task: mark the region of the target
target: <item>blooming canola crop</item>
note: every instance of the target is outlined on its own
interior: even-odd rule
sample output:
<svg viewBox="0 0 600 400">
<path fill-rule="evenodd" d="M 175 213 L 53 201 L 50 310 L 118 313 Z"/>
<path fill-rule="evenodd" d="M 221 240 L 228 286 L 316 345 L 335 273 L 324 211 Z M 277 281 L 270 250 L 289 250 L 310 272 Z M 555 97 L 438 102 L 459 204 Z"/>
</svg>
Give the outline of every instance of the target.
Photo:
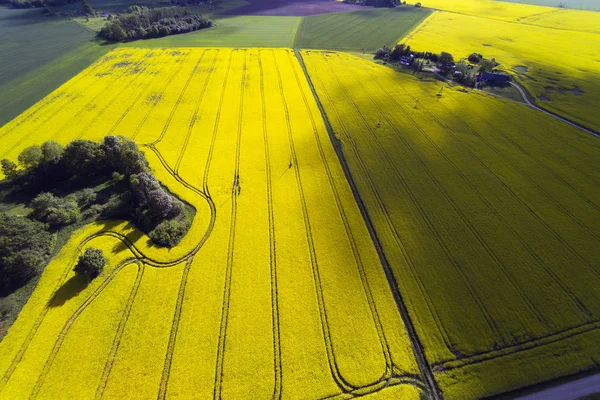
<svg viewBox="0 0 600 400">
<path fill-rule="evenodd" d="M 418 398 L 424 387 L 410 342 L 375 249 L 335 153 L 300 64 L 289 49 L 122 49 L 109 53 L 0 130 L 1 158 L 15 159 L 23 148 L 49 140 L 65 143 L 79 138 L 97 140 L 108 134 L 129 136 L 139 142 L 160 182 L 198 210 L 191 228 L 181 244 L 170 250 L 158 248 L 127 222 L 98 222 L 77 231 L 46 268 L 32 296 L 0 347 L 0 399 L 37 398 L 318 398 L 380 392 Z M 81 286 L 71 271 L 78 255 L 88 246 L 102 248 L 110 265 L 89 286 Z"/>
</svg>

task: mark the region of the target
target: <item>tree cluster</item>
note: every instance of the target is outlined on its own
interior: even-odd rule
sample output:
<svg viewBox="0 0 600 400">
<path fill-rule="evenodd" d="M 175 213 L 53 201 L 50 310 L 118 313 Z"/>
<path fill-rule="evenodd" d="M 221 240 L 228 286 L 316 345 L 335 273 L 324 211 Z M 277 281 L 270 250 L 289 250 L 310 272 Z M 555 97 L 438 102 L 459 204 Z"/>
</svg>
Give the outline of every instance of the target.
<svg viewBox="0 0 600 400">
<path fill-rule="evenodd" d="M 374 59 L 380 59 L 392 63 L 397 63 L 401 62 L 404 66 L 412 68 L 416 72 L 422 70 L 424 65 L 424 60 L 427 60 L 437 64 L 444 73 L 450 70 L 454 64 L 454 59 L 451 53 L 443 52 L 439 54 L 429 52 L 416 52 L 412 50 L 410 46 L 401 43 L 396 45 L 391 49 L 385 45 L 378 49 L 374 55 Z"/>
<path fill-rule="evenodd" d="M 27 8 L 32 8 L 55 7 L 62 6 L 70 4 L 75 3 L 82 0 L 0 0 L 0 4 L 6 4 L 13 8 L 20 8 L 18 9 Z"/>
<path fill-rule="evenodd" d="M 33 199 L 29 205 L 32 210 L 30 217 L 46 224 L 53 229 L 78 221 L 84 213 L 95 214 L 104 219 L 130 219 L 141 229 L 153 237 L 152 233 L 164 220 L 171 220 L 181 228 L 171 235 L 170 240 L 157 239 L 156 244 L 171 247 L 179 242 L 190 226 L 183 203 L 165 190 L 150 170 L 144 155 L 139 149 L 134 141 L 120 136 L 105 136 L 103 143 L 86 140 L 75 140 L 63 147 L 58 142 L 49 141 L 39 146 L 31 146 L 22 151 L 18 158 L 19 165 L 7 159 L 1 160 L 2 170 L 5 176 L 11 180 L 15 189 L 30 193 Z M 109 198 L 97 196 L 95 191 L 89 187 L 79 189 L 91 182 L 101 183 L 109 181 L 123 181 L 124 188 L 118 196 L 114 194 Z M 67 196 L 59 197 L 56 193 L 68 191 L 68 188 L 73 188 Z"/>
<path fill-rule="evenodd" d="M 0 213 L 0 295 L 11 292 L 25 283 L 45 265 L 55 245 L 57 232 L 64 227 L 78 222 L 96 219 L 128 219 L 145 232 L 158 246 L 174 247 L 189 230 L 191 216 L 186 211 L 184 204 L 165 190 L 149 169 L 147 160 L 134 141 L 121 136 L 106 136 L 102 143 L 86 140 L 74 140 L 64 147 L 57 142 L 51 141 L 24 149 L 18 157 L 18 164 L 6 159 L 1 160 L 2 171 L 10 184 L 11 192 L 21 198 L 28 198 L 27 204 L 31 211 L 27 217 L 17 217 Z M 91 187 L 104 187 L 108 186 L 119 187 L 108 194 Z M 93 279 L 95 272 L 90 272 L 84 262 L 79 269 Z M 86 258 L 100 258 L 89 253 Z"/>
<path fill-rule="evenodd" d="M 144 7 L 133 6 L 128 8 L 128 13 L 116 17 L 110 20 L 99 32 L 99 36 L 111 41 L 122 42 L 186 33 L 212 26 L 212 22 L 195 13 L 184 7 L 168 7 L 148 9 Z"/>
<path fill-rule="evenodd" d="M 364 0 L 363 4 L 366 6 L 381 7 L 395 7 L 400 5 L 403 3 L 399 0 Z"/>
</svg>

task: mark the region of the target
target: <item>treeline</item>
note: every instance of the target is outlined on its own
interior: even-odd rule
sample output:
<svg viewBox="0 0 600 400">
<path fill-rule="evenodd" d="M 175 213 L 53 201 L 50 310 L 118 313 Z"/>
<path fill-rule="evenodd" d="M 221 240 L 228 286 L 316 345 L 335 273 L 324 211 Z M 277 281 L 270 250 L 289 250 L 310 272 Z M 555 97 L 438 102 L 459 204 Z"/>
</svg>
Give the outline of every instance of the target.
<svg viewBox="0 0 600 400">
<path fill-rule="evenodd" d="M 19 155 L 17 164 L 7 159 L 1 160 L 2 170 L 8 181 L 3 182 L 3 187 L 9 187 L 10 195 L 4 194 L 4 198 L 14 198 L 26 203 L 31 212 L 25 217 L 15 217 L 0 213 L 0 292 L 5 292 L 28 281 L 52 253 L 56 234 L 69 225 L 101 219 L 127 219 L 148 234 L 156 245 L 168 247 L 175 246 L 189 230 L 193 213 L 179 200 L 165 190 L 150 170 L 144 155 L 133 141 L 123 137 L 107 136 L 102 143 L 86 140 L 74 140 L 64 147 L 57 142 L 49 141 L 40 146 L 30 146 Z M 25 232 L 25 237 L 18 232 Z"/>
<path fill-rule="evenodd" d="M 54 7 L 62 6 L 82 1 L 80 0 L 0 0 L 0 4 L 4 4 L 8 5 L 13 8 L 31 8 Z"/>
<path fill-rule="evenodd" d="M 407 62 L 411 62 L 408 60 L 415 60 L 419 59 L 426 60 L 439 64 L 442 67 L 449 67 L 453 65 L 454 61 L 452 54 L 446 52 L 442 52 L 439 54 L 431 52 L 421 52 L 413 51 L 410 46 L 400 43 L 391 48 L 384 46 L 377 50 L 374 56 L 375 59 L 380 59 L 392 62 L 401 62 L 404 58 L 408 58 Z"/>
<path fill-rule="evenodd" d="M 184 7 L 168 7 L 148 9 L 144 7 L 137 6 L 128 8 L 128 13 L 112 18 L 99 32 L 99 36 L 111 41 L 120 42 L 130 41 L 149 38 L 153 38 L 190 32 L 205 28 L 212 26 L 212 22 L 195 13 Z"/>
</svg>

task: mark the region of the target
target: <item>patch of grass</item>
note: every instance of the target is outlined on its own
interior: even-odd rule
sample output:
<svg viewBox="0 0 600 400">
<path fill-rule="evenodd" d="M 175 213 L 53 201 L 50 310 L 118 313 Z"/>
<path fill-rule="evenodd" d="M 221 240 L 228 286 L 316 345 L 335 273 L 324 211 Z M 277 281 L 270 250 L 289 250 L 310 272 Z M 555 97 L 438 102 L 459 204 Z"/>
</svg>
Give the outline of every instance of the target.
<svg viewBox="0 0 600 400">
<path fill-rule="evenodd" d="M 431 12 L 427 9 L 404 6 L 391 9 L 367 9 L 360 11 L 319 15 L 304 17 L 298 31 L 294 44 L 295 48 L 312 49 L 360 50 L 373 51 L 384 45 L 391 46 L 399 41 L 402 36 L 425 18 Z"/>
<path fill-rule="evenodd" d="M 212 19 L 216 26 L 191 33 L 133 42 L 123 44 L 122 47 L 138 47 L 153 48 L 176 47 L 292 47 L 295 35 L 302 17 L 242 16 L 233 16 L 231 17 L 221 17 Z"/>
</svg>

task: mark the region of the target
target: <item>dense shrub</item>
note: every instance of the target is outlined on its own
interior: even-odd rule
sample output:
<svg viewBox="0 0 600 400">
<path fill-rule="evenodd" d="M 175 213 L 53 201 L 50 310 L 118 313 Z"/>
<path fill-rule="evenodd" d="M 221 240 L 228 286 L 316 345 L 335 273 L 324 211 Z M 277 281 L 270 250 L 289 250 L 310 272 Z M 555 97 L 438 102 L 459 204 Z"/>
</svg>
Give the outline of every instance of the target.
<svg viewBox="0 0 600 400">
<path fill-rule="evenodd" d="M 180 220 L 171 219 L 169 220 L 165 220 L 158 225 L 155 229 L 150 232 L 149 236 L 153 242 L 160 246 L 169 247 L 169 248 L 173 247 L 179 243 L 189 228 L 189 223 L 185 220 L 180 221 Z"/>
<path fill-rule="evenodd" d="M 390 53 L 391 50 L 386 46 L 385 45 L 383 46 L 377 50 L 374 56 L 374 59 L 385 59 L 389 57 Z"/>
<path fill-rule="evenodd" d="M 17 176 L 18 171 L 17 170 L 17 165 L 13 162 L 7 159 L 2 159 L 1 162 L 2 172 L 5 176 L 6 178 L 11 179 Z"/>
<path fill-rule="evenodd" d="M 53 250 L 55 243 L 55 236 L 47 231 L 45 224 L 19 216 L 10 216 L 0 212 L 0 296 L 6 295 L 24 284 L 35 275 L 39 268 L 44 266 Z"/>
<path fill-rule="evenodd" d="M 57 226 L 69 224 L 76 222 L 81 216 L 81 215 L 78 203 L 74 199 L 68 198 L 58 198 L 50 193 L 41 193 L 30 203 L 33 210 L 32 217 L 39 221 L 47 223 L 51 226 Z"/>
<path fill-rule="evenodd" d="M 108 260 L 104 256 L 102 250 L 94 248 L 86 248 L 85 252 L 80 256 L 76 265 L 73 271 L 78 275 L 83 276 L 88 279 L 93 279 L 99 275 L 102 271 Z"/>
<path fill-rule="evenodd" d="M 201 15 L 193 13 L 189 9 L 180 7 L 169 7 L 146 9 L 141 7 L 135 8 L 129 7 L 129 13 L 117 17 L 108 22 L 99 32 L 99 36 L 109 40 L 119 42 L 166 36 L 194 31 L 212 26 L 212 22 L 203 18 Z"/>
</svg>

